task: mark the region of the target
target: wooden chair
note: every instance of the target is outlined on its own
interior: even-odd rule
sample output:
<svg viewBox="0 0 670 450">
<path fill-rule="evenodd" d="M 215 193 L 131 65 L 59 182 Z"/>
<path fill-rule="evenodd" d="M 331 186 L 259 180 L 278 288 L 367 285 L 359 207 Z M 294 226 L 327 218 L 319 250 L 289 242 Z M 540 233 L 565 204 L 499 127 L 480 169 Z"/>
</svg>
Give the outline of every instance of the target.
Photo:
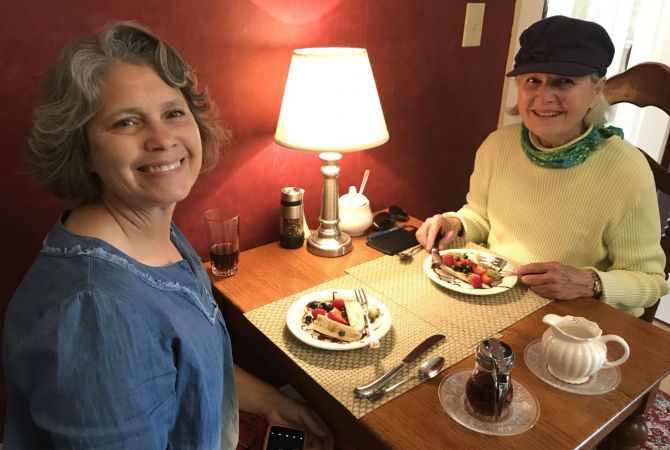
<svg viewBox="0 0 670 450">
<path fill-rule="evenodd" d="M 622 73 L 618 74 L 607 80 L 604 92 L 605 99 L 612 105 L 619 103 L 630 103 L 639 107 L 654 106 L 660 109 L 670 116 L 670 67 L 660 63 L 650 62 L 634 66 Z M 669 138 L 662 154 L 660 164 L 640 148 L 647 160 L 652 170 L 659 195 L 659 206 L 663 230 L 661 241 L 661 245 L 666 256 L 665 274 L 667 279 L 670 267 L 670 173 L 667 169 L 670 165 L 670 140 Z M 648 322 L 652 322 L 659 304 L 660 300 L 650 307 L 646 308 L 642 318 Z"/>
<path fill-rule="evenodd" d="M 637 65 L 607 80 L 604 93 L 605 98 L 610 104 L 629 103 L 640 107 L 655 106 L 670 116 L 670 67 L 660 63 L 649 62 Z M 668 139 L 659 164 L 656 160 L 640 149 L 645 156 L 652 170 L 657 188 L 662 229 L 661 244 L 666 257 L 665 273 L 667 279 L 670 272 L 670 175 L 668 169 L 670 165 L 670 139 Z M 648 431 L 644 417 L 645 412 L 653 405 L 658 387 L 649 393 L 641 406 L 629 416 L 627 420 L 610 433 L 608 437 L 598 446 L 598 450 L 605 450 L 627 448 L 636 448 L 646 442 Z M 660 300 L 645 310 L 642 319 L 652 323 Z"/>
</svg>

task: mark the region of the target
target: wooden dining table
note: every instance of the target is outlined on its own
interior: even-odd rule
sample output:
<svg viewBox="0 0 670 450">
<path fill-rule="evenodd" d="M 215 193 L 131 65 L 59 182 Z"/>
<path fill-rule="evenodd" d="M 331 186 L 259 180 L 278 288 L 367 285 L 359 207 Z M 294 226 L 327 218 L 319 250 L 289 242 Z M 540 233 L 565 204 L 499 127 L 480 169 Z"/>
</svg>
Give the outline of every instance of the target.
<svg viewBox="0 0 670 450">
<path fill-rule="evenodd" d="M 642 414 L 654 401 L 660 381 L 670 373 L 670 333 L 592 298 L 552 302 L 501 331 L 502 338 L 518 356 L 511 376 L 533 393 L 540 405 L 539 420 L 530 430 L 511 436 L 494 436 L 473 431 L 459 424 L 444 411 L 438 398 L 438 388 L 442 379 L 452 373 L 474 367 L 474 356 L 469 357 L 455 364 L 434 378 L 422 383 L 358 419 L 245 317 L 244 313 L 343 275 L 347 269 L 384 256 L 366 245 L 366 237 L 355 237 L 351 253 L 335 258 L 318 257 L 308 252 L 306 247 L 288 250 L 272 243 L 241 252 L 237 274 L 231 277 L 221 278 L 210 275 L 215 296 L 223 313 L 233 341 L 234 358 L 239 365 L 267 381 L 278 385 L 288 383 L 319 412 L 336 434 L 341 436 L 358 450 L 379 449 L 430 449 L 453 448 L 541 449 L 622 448 L 645 441 L 646 431 Z M 539 378 L 523 363 L 524 350 L 529 343 L 540 338 L 547 327 L 541 320 L 548 313 L 583 317 L 596 322 L 606 333 L 623 336 L 630 346 L 630 357 L 620 368 L 622 380 L 615 389 L 601 395 L 580 395 L 555 388 Z M 618 357 L 616 348 L 612 348 L 613 357 Z M 442 330 L 448 336 L 450 330 Z"/>
</svg>

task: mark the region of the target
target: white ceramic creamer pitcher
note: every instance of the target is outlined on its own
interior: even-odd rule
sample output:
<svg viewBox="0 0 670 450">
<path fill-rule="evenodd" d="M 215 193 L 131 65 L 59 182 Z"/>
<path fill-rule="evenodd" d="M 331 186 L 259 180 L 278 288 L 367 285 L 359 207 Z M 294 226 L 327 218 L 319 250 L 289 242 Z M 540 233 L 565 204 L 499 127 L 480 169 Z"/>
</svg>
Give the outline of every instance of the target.
<svg viewBox="0 0 670 450">
<path fill-rule="evenodd" d="M 548 370 L 553 376 L 567 383 L 578 384 L 586 382 L 588 378 L 603 367 L 612 367 L 620 365 L 628 359 L 629 353 L 629 346 L 623 338 L 615 335 L 608 335 L 602 336 L 602 331 L 597 324 L 582 317 L 560 316 L 553 314 L 548 314 L 543 317 L 543 322 L 551 326 L 543 333 L 542 342 L 542 348 Z M 621 345 L 624 350 L 624 355 L 614 361 L 607 361 L 607 349 L 605 342 L 614 341 Z"/>
</svg>

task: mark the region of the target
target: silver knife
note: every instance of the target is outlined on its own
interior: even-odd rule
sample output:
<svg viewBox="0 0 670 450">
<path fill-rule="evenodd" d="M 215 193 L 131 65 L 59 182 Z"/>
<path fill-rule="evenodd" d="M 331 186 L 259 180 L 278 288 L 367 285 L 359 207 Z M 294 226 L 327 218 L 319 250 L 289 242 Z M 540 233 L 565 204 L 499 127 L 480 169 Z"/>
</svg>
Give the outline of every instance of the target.
<svg viewBox="0 0 670 450">
<path fill-rule="evenodd" d="M 443 261 L 438 245 L 439 240 L 442 238 L 442 233 L 439 231 L 435 237 L 433 246 L 431 250 L 431 255 L 432 261 L 431 268 L 433 269 L 438 268 L 442 265 Z"/>
<path fill-rule="evenodd" d="M 387 383 L 393 378 L 408 364 L 415 360 L 419 356 L 435 344 L 445 338 L 445 335 L 437 334 L 426 339 L 416 347 L 396 366 L 369 384 L 355 388 L 353 392 L 356 397 L 361 398 L 365 398 L 367 397 Z"/>
</svg>

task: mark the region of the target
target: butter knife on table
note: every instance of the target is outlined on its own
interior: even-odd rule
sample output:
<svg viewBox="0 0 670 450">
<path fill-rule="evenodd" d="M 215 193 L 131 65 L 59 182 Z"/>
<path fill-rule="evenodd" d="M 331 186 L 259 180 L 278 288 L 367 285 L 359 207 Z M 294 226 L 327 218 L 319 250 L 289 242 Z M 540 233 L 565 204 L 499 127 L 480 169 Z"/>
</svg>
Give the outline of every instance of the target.
<svg viewBox="0 0 670 450">
<path fill-rule="evenodd" d="M 356 398 L 366 398 L 379 389 L 393 378 L 398 375 L 403 368 L 416 359 L 423 353 L 435 344 L 445 338 L 445 335 L 437 334 L 426 339 L 416 347 L 396 366 L 369 384 L 355 388 L 353 392 Z"/>
</svg>

